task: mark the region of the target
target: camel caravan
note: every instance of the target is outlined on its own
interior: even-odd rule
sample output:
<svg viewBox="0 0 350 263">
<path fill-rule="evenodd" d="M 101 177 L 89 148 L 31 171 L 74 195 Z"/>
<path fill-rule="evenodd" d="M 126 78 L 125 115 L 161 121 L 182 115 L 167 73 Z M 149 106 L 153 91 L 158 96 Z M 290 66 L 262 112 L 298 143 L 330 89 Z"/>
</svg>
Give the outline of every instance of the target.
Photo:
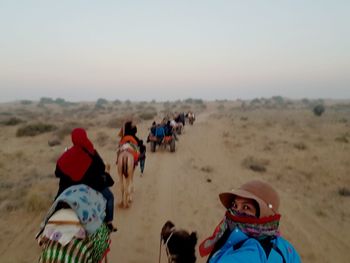
<svg viewBox="0 0 350 263">
<path fill-rule="evenodd" d="M 104 162 L 87 135 L 86 131 L 82 128 L 76 128 L 71 132 L 72 146 L 61 155 L 56 164 L 55 174 L 59 181 L 59 188 L 54 201 L 40 226 L 36 239 L 41 249 L 39 263 L 84 263 L 107 262 L 107 255 L 110 250 L 110 235 L 118 230 L 113 226 L 114 204 L 114 194 L 108 189 L 115 184 L 110 174 L 110 165 Z M 120 129 L 119 134 L 120 140 L 117 147 L 115 163 L 117 167 L 118 181 L 118 190 L 122 198 L 118 202 L 118 206 L 122 208 L 129 208 L 133 200 L 134 185 L 133 180 L 135 168 L 139 163 L 142 175 L 145 159 L 145 145 L 137 136 L 137 127 L 131 120 L 127 120 Z M 170 145 L 170 151 L 175 153 L 175 142 L 183 131 L 185 124 L 185 118 L 188 114 L 180 113 L 171 118 L 165 117 L 160 124 L 153 123 L 146 142 L 151 142 L 151 151 L 155 152 L 156 145 Z M 170 262 L 195 262 L 182 259 L 182 253 L 177 252 L 176 246 L 182 247 L 184 239 L 191 236 L 173 231 L 171 239 L 163 228 L 162 233 L 163 239 L 168 238 L 166 245 Z M 194 247 L 197 239 L 195 233 L 191 237 L 190 245 L 194 254 Z M 175 241 L 182 236 L 181 244 Z"/>
<path fill-rule="evenodd" d="M 115 184 L 110 174 L 110 165 L 104 162 L 83 128 L 75 128 L 71 134 L 73 145 L 60 156 L 56 164 L 55 176 L 59 178 L 59 188 L 55 199 L 41 225 L 36 238 L 42 250 L 38 261 L 42 263 L 84 263 L 107 262 L 107 255 L 110 250 L 111 234 L 118 229 L 113 225 L 114 205 L 114 194 L 108 189 Z M 278 193 L 269 183 L 258 180 L 252 180 L 235 189 L 218 194 L 224 211 L 223 216 L 211 235 L 203 240 L 198 246 L 200 256 L 207 257 L 207 262 L 212 263 L 247 262 L 270 263 L 301 263 L 300 257 L 292 245 L 280 235 L 279 226 L 281 216 L 279 212 L 280 200 Z M 133 201 L 133 196 L 134 189 L 133 180 L 135 168 L 138 164 L 144 165 L 145 155 L 145 147 L 142 140 L 137 137 L 137 126 L 129 119 L 124 123 L 119 132 L 120 140 L 117 147 L 115 163 L 117 167 L 119 180 L 118 190 L 122 197 L 118 204 L 121 208 L 129 208 Z M 167 220 L 160 232 L 159 263 L 162 259 L 162 250 L 166 252 L 167 262 L 172 263 L 196 263 L 196 255 L 197 233 L 175 228 L 175 224 Z M 166 116 L 161 123 L 152 122 L 147 142 L 151 142 L 151 151 L 155 141 L 159 148 L 167 143 L 166 136 L 170 136 L 172 141 L 178 141 L 177 136 L 183 132 L 186 115 L 189 122 L 193 125 L 195 118 L 194 113 L 180 114 L 172 118 Z M 177 131 L 177 120 L 180 124 L 181 132 Z M 159 131 L 163 132 L 160 141 L 158 135 Z"/>
</svg>

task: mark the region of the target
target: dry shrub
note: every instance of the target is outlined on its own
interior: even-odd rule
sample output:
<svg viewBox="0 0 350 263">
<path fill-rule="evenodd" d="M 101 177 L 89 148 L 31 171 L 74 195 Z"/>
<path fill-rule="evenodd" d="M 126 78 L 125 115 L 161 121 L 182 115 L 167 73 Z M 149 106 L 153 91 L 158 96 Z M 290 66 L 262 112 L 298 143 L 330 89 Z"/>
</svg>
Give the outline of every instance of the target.
<svg viewBox="0 0 350 263">
<path fill-rule="evenodd" d="M 210 166 L 204 166 L 199 169 L 204 172 L 209 173 L 213 172 L 213 168 Z"/>
<path fill-rule="evenodd" d="M 0 211 L 5 212 L 12 212 L 18 210 L 21 206 L 21 202 L 18 200 L 4 200 L 3 202 L 2 200 L 0 207 Z"/>
<path fill-rule="evenodd" d="M 124 117 L 116 117 L 111 119 L 107 122 L 106 126 L 114 129 L 122 127 L 123 123 L 124 123 L 125 119 Z"/>
<path fill-rule="evenodd" d="M 270 160 L 262 159 L 258 159 L 252 156 L 247 156 L 242 162 L 243 167 L 250 169 L 253 171 L 258 172 L 264 172 L 267 170 L 266 167 L 270 162 L 268 161 Z"/>
<path fill-rule="evenodd" d="M 106 133 L 102 132 L 98 132 L 97 135 L 96 141 L 98 145 L 98 146 L 102 147 L 106 145 L 108 141 L 109 137 Z"/>
<path fill-rule="evenodd" d="M 223 132 L 222 138 L 223 137 L 225 138 L 229 136 L 229 132 L 225 131 L 227 132 Z"/>
<path fill-rule="evenodd" d="M 1 124 L 2 124 L 6 126 L 14 126 L 16 125 L 25 122 L 21 119 L 16 117 L 12 117 L 8 119 L 1 122 Z"/>
<path fill-rule="evenodd" d="M 57 126 L 51 124 L 39 123 L 34 123 L 36 124 L 32 124 L 26 125 L 18 129 L 16 135 L 17 137 L 30 136 L 34 136 L 45 133 L 53 131 L 57 129 Z"/>
<path fill-rule="evenodd" d="M 1 182 L 0 185 L 0 191 L 3 192 L 4 190 L 8 190 L 13 188 L 14 187 L 14 183 L 12 182 Z"/>
<path fill-rule="evenodd" d="M 350 189 L 345 187 L 340 188 L 338 189 L 338 193 L 340 196 L 344 196 L 349 197 L 350 195 Z"/>
<path fill-rule="evenodd" d="M 138 117 L 143 120 L 150 120 L 154 119 L 155 116 L 157 116 L 157 111 L 147 111 L 139 113 Z"/>
<path fill-rule="evenodd" d="M 325 109 L 325 106 L 321 104 L 316 105 L 313 109 L 313 112 L 315 116 L 320 116 L 324 113 Z"/>
<path fill-rule="evenodd" d="M 327 215 L 324 210 L 325 209 L 318 208 L 315 212 L 317 216 L 322 217 L 326 217 Z"/>
<path fill-rule="evenodd" d="M 52 198 L 43 194 L 42 192 L 41 194 L 32 192 L 27 195 L 27 196 L 24 203 L 25 207 L 26 210 L 32 212 L 44 211 L 48 209 L 50 206 L 52 202 Z"/>
<path fill-rule="evenodd" d="M 307 146 L 302 142 L 298 142 L 293 144 L 294 148 L 298 149 L 299 150 L 306 150 L 307 148 Z"/>
<path fill-rule="evenodd" d="M 51 147 L 58 145 L 62 144 L 61 143 L 61 140 L 59 138 L 55 137 L 48 140 L 48 145 Z"/>
<path fill-rule="evenodd" d="M 56 139 L 62 140 L 68 135 L 70 135 L 73 129 L 77 127 L 80 127 L 80 124 L 76 122 L 67 122 L 69 123 L 64 123 L 59 129 L 54 132 L 54 135 L 58 138 Z"/>
<path fill-rule="evenodd" d="M 337 137 L 336 136 L 335 141 L 345 143 L 349 143 L 349 141 L 346 135 L 342 135 Z"/>
<path fill-rule="evenodd" d="M 219 111 L 223 111 L 225 108 L 225 106 L 221 104 L 217 106 L 217 108 Z"/>
</svg>

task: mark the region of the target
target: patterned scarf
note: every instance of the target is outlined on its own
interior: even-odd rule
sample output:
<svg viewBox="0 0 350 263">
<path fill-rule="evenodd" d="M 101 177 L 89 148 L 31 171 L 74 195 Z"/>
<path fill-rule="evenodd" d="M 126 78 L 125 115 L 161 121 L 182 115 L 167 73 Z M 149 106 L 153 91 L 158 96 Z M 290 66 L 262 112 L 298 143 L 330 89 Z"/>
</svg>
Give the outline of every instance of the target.
<svg viewBox="0 0 350 263">
<path fill-rule="evenodd" d="M 248 236 L 258 239 L 263 239 L 267 237 L 278 236 L 279 234 L 278 229 L 279 225 L 279 221 L 281 216 L 280 214 L 276 214 L 272 216 L 262 218 L 258 218 L 244 214 L 241 214 L 231 209 L 228 209 L 224 217 L 215 229 L 213 235 L 204 240 L 200 245 L 199 248 L 200 255 L 203 257 L 210 254 L 214 247 L 216 243 L 223 235 L 228 228 L 231 231 L 236 228 L 240 229 L 244 233 Z"/>
</svg>

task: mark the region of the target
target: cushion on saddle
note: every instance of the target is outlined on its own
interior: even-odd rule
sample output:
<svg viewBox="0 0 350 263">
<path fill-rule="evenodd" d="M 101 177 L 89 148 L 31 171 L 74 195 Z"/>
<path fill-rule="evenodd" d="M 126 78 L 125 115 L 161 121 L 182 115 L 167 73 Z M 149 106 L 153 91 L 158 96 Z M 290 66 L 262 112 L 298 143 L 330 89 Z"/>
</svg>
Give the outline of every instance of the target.
<svg viewBox="0 0 350 263">
<path fill-rule="evenodd" d="M 136 140 L 133 136 L 130 135 L 126 135 L 122 137 L 119 143 L 119 145 L 121 145 L 126 143 L 130 143 L 135 145 L 139 145 L 138 144 Z"/>
<path fill-rule="evenodd" d="M 46 225 L 40 239 L 39 238 L 39 243 L 43 242 L 43 239 L 47 239 L 59 242 L 63 246 L 67 245 L 73 238 L 84 239 L 86 236 L 86 232 L 84 228 L 80 223 L 79 219 L 75 212 L 71 209 L 60 209 L 53 214 Z"/>
<path fill-rule="evenodd" d="M 71 208 L 72 208 L 78 217 L 80 222 L 89 235 L 93 234 L 102 224 L 105 217 L 105 213 L 106 201 L 102 194 L 93 189 L 88 186 L 83 184 L 75 185 L 70 187 L 65 190 L 57 197 L 55 201 L 50 208 L 44 220 L 41 225 L 39 233 L 43 230 L 46 225 L 51 217 L 56 211 L 57 206 L 62 202 L 67 204 Z"/>
<path fill-rule="evenodd" d="M 62 246 L 58 241 L 49 240 L 43 245 L 43 249 L 39 259 L 39 263 L 49 263 L 53 262 L 62 263 L 90 263 L 101 262 L 106 255 L 109 251 L 110 242 L 108 229 L 104 223 L 94 234 L 90 236 L 83 239 L 73 238 L 66 246 Z"/>
<path fill-rule="evenodd" d="M 172 140 L 173 139 L 172 136 L 165 136 L 164 141 L 164 142 L 168 142 Z"/>
<path fill-rule="evenodd" d="M 139 151 L 137 146 L 131 143 L 125 143 L 121 145 L 120 144 L 119 151 L 120 152 L 127 151 L 133 155 L 134 161 L 135 162 L 137 162 L 139 157 Z"/>
</svg>

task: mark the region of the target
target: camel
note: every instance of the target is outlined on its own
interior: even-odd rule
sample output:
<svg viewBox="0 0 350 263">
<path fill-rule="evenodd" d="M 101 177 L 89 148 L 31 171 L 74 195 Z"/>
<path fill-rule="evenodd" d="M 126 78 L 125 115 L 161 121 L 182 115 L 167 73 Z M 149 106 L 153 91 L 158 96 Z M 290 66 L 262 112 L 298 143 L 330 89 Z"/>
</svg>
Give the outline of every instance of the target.
<svg viewBox="0 0 350 263">
<path fill-rule="evenodd" d="M 197 236 L 196 232 L 189 233 L 188 231 L 180 229 L 176 229 L 174 223 L 167 221 L 163 226 L 161 232 L 160 241 L 165 247 L 169 263 L 192 263 L 196 262 L 195 248 L 197 241 Z M 161 248 L 159 254 L 159 262 L 161 262 Z"/>
<path fill-rule="evenodd" d="M 134 191 L 133 179 L 134 171 L 134 158 L 133 154 L 126 150 L 124 150 L 119 153 L 117 161 L 117 168 L 119 180 L 118 189 L 119 187 L 119 192 L 121 197 L 119 202 L 118 203 L 119 207 L 121 207 L 128 208 L 132 201 L 132 194 Z"/>
<path fill-rule="evenodd" d="M 110 249 L 110 232 L 106 224 L 103 222 L 105 201 L 102 194 L 91 188 L 86 185 L 81 184 L 68 187 L 54 202 L 40 227 L 40 231 L 37 233 L 36 238 L 41 249 L 39 261 L 41 263 L 55 262 L 59 263 L 74 262 L 88 263 L 89 262 L 107 262 L 107 254 Z"/>
</svg>

